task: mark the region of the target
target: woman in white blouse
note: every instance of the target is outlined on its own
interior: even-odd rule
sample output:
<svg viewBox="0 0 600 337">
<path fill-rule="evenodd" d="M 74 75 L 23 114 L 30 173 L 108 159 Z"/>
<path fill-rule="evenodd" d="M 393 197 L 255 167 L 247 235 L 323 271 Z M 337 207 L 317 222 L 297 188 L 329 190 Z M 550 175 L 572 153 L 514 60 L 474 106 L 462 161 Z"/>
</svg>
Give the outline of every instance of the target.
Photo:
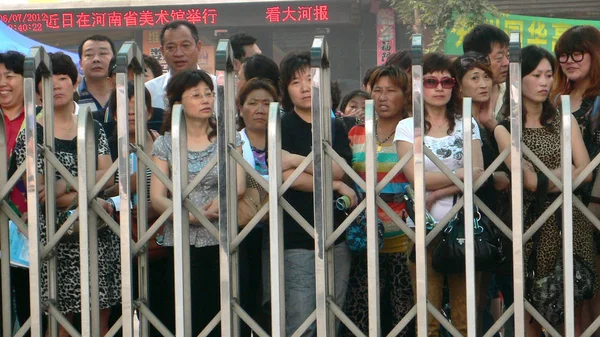
<svg viewBox="0 0 600 337">
<path fill-rule="evenodd" d="M 425 56 L 423 67 L 423 89 L 425 120 L 425 144 L 459 179 L 463 180 L 463 146 L 462 105 L 457 90 L 455 71 L 449 58 L 441 54 L 433 53 Z M 467 335 L 465 274 L 461 273 L 444 275 L 432 269 L 432 244 L 428 248 L 428 299 L 438 310 L 441 308 L 444 277 L 447 276 L 450 294 L 450 304 L 453 309 L 451 315 L 452 323 L 463 335 Z M 425 159 L 425 183 L 427 208 L 436 220 L 441 220 L 453 206 L 454 195 L 461 191 L 430 159 Z M 398 124 L 394 140 L 399 157 L 401 158 L 412 149 L 414 141 L 414 122 L 412 117 L 403 120 Z M 474 119 L 473 122 L 472 146 L 473 150 L 473 175 L 475 181 L 483 172 L 483 163 L 479 130 Z M 439 323 L 431 314 L 428 320 L 428 336 L 439 336 Z M 412 159 L 404 166 L 403 171 L 410 183 L 414 185 L 414 164 Z M 410 261 L 409 266 L 412 273 L 413 287 L 415 287 L 415 264 Z"/>
</svg>

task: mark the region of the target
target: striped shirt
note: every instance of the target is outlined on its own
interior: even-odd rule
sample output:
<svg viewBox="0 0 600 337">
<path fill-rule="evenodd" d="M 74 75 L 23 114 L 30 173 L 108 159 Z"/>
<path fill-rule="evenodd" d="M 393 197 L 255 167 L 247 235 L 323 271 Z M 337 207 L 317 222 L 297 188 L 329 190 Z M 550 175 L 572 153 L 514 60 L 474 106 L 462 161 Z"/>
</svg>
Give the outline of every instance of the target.
<svg viewBox="0 0 600 337">
<path fill-rule="evenodd" d="M 403 197 L 408 182 L 403 173 L 398 173 L 382 190 L 380 194 L 391 208 L 401 217 L 406 217 L 404 198 Z M 349 134 L 349 138 L 352 151 L 352 168 L 364 179 L 366 178 L 365 149 L 366 144 L 365 129 L 364 125 L 357 125 L 350 130 Z M 381 145 L 377 151 L 377 182 L 381 181 L 399 160 L 396 150 L 395 145 Z M 396 237 L 404 233 L 394 224 L 389 216 L 380 208 L 378 210 L 378 217 L 383 222 L 385 230 L 385 238 Z M 364 191 L 357 186 L 355 186 L 360 196 L 364 198 Z"/>
</svg>

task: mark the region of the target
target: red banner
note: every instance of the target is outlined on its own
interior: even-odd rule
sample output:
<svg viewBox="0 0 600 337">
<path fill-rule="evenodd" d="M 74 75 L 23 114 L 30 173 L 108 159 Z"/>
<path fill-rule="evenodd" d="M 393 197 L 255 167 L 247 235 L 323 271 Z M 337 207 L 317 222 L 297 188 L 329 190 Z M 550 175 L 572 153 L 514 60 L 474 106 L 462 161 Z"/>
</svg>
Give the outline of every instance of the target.
<svg viewBox="0 0 600 337">
<path fill-rule="evenodd" d="M 396 33 L 395 28 L 395 14 L 393 9 L 388 8 L 386 9 L 380 9 L 377 14 L 377 64 L 380 65 L 384 64 L 388 57 L 395 52 L 396 44 L 395 37 Z"/>
</svg>

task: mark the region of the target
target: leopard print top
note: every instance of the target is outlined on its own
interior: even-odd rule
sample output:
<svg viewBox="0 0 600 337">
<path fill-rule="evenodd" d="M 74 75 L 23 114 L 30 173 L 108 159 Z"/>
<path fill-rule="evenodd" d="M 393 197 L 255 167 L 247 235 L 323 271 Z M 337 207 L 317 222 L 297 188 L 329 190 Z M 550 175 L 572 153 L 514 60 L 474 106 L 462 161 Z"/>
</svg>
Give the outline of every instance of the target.
<svg viewBox="0 0 600 337">
<path fill-rule="evenodd" d="M 560 167 L 561 155 L 560 130 L 561 124 L 558 114 L 552 121 L 553 131 L 546 128 L 523 128 L 523 142 L 551 171 Z M 537 269 L 535 273 L 536 277 L 542 278 L 553 272 L 557 259 L 561 257 L 562 245 L 561 235 L 555 214 L 552 214 L 543 226 L 539 229 L 540 233 L 539 244 L 537 250 Z M 595 252 L 593 248 L 593 226 L 580 210 L 573 207 L 573 235 L 574 253 L 578 256 L 593 269 L 595 269 Z M 527 230 L 535 221 L 531 211 L 537 201 L 533 191 L 523 190 L 525 226 Z M 533 239 L 526 244 L 525 251 L 525 260 L 526 271 L 529 271 L 528 263 L 533 244 Z M 557 196 L 547 198 L 543 209 L 547 209 Z M 595 293 L 598 289 L 598 282 L 595 283 Z M 525 160 L 531 160 L 526 155 Z M 540 170 L 536 167 L 536 171 Z"/>
</svg>

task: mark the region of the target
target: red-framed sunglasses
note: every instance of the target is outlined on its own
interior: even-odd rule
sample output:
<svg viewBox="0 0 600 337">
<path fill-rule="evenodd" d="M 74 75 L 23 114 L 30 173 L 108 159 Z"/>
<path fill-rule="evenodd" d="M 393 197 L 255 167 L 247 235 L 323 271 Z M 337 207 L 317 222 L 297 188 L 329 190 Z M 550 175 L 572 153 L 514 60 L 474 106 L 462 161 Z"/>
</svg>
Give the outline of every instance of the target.
<svg viewBox="0 0 600 337">
<path fill-rule="evenodd" d="M 454 78 L 450 77 L 444 77 L 440 79 L 439 79 L 435 77 L 427 77 L 423 79 L 423 86 L 424 88 L 433 89 L 437 88 L 437 87 L 441 82 L 442 88 L 447 89 L 451 89 L 455 86 L 456 82 Z"/>
</svg>

